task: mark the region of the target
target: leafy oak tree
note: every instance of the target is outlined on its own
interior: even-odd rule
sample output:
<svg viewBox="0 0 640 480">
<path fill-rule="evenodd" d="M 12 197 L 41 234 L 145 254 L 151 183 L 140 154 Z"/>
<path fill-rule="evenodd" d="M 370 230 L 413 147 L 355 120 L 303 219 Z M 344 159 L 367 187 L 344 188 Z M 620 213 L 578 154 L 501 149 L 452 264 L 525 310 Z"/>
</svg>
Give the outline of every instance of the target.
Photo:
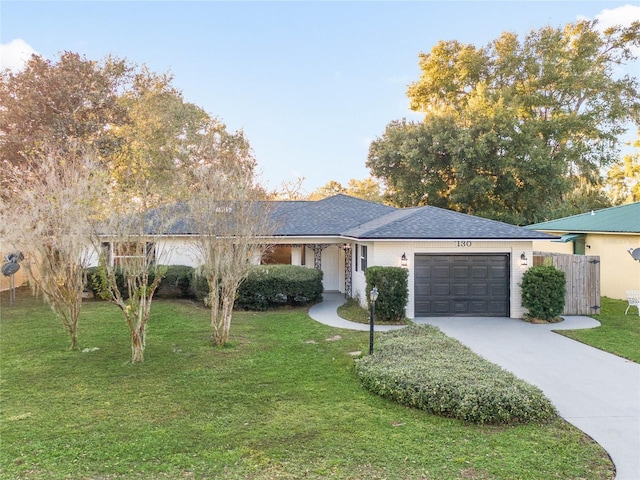
<svg viewBox="0 0 640 480">
<path fill-rule="evenodd" d="M 640 201 L 640 130 L 638 133 L 639 137 L 634 141 L 633 145 L 637 150 L 633 153 L 628 154 L 623 157 L 622 161 L 615 164 L 608 170 L 606 185 L 608 194 L 614 204 L 619 204 L 636 202 Z"/>
<path fill-rule="evenodd" d="M 545 220 L 545 213 L 561 205 L 572 192 L 583 185 L 600 186 L 600 168 L 609 165 L 619 157 L 617 139 L 640 106 L 637 78 L 616 76 L 618 65 L 634 60 L 632 47 L 640 45 L 640 22 L 599 32 L 596 21 L 580 21 L 561 28 L 546 27 L 520 38 L 512 33 L 505 33 L 482 49 L 454 41 L 441 41 L 427 54 L 420 54 L 421 78 L 407 89 L 412 109 L 425 113 L 423 123 L 392 122 L 382 137 L 372 143 L 367 164 L 373 175 L 386 182 L 388 198 L 402 206 L 428 204 L 444 206 L 456 210 L 520 224 Z"/>
<path fill-rule="evenodd" d="M 120 143 L 113 127 L 127 122 L 127 110 L 119 101 L 119 92 L 128 81 L 132 68 L 124 61 L 108 57 L 102 62 L 91 61 L 75 53 L 64 52 L 55 63 L 34 54 L 19 73 L 4 69 L 0 74 L 0 153 L 3 160 L 15 165 L 26 164 L 48 143 L 54 143 L 59 148 L 70 140 L 83 142 L 97 153 L 107 156 L 116 149 Z"/>
</svg>

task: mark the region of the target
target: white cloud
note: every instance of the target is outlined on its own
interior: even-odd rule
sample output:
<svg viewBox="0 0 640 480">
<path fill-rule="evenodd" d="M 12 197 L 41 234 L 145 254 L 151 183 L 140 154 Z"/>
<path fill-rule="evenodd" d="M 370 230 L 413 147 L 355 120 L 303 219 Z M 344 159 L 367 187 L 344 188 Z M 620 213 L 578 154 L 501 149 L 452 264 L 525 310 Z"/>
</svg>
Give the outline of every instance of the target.
<svg viewBox="0 0 640 480">
<path fill-rule="evenodd" d="M 15 71 L 21 70 L 32 55 L 37 53 L 31 46 L 21 39 L 15 39 L 10 42 L 5 44 L 0 44 L 0 70 L 9 69 Z"/>
<path fill-rule="evenodd" d="M 640 6 L 627 4 L 613 9 L 605 9 L 595 17 L 599 23 L 599 27 L 604 30 L 604 29 L 618 25 L 629 26 L 634 21 L 640 21 Z"/>
</svg>

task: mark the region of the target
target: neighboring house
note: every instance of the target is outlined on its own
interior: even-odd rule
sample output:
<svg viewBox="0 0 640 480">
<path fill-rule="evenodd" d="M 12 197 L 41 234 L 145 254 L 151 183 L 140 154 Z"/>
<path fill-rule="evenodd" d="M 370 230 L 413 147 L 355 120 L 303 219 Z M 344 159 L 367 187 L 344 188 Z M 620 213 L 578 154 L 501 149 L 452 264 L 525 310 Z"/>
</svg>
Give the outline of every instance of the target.
<svg viewBox="0 0 640 480">
<path fill-rule="evenodd" d="M 399 209 L 339 194 L 319 201 L 290 201 L 274 202 L 272 214 L 278 227 L 272 240 L 273 248 L 261 262 L 301 265 L 322 270 L 325 291 L 339 291 L 366 304 L 365 293 L 366 284 L 364 272 L 369 265 L 402 267 L 408 268 L 409 297 L 406 314 L 410 318 L 432 316 L 506 316 L 519 319 L 525 312 L 521 304 L 520 281 L 524 272 L 532 263 L 533 240 L 551 240 L 557 237 L 496 221 L 485 219 L 430 206 Z M 189 233 L 184 226 L 172 230 L 169 241 L 175 247 L 167 263 L 197 266 L 197 261 L 189 247 Z"/>
<path fill-rule="evenodd" d="M 527 226 L 527 229 L 558 235 L 559 239 L 549 242 L 534 242 L 534 250 L 538 251 L 582 255 L 595 255 L 600 257 L 600 274 L 601 295 L 618 299 L 626 299 L 626 291 L 640 289 L 640 262 L 634 260 L 628 252 L 631 249 L 640 248 L 640 202 L 608 208 Z"/>
</svg>

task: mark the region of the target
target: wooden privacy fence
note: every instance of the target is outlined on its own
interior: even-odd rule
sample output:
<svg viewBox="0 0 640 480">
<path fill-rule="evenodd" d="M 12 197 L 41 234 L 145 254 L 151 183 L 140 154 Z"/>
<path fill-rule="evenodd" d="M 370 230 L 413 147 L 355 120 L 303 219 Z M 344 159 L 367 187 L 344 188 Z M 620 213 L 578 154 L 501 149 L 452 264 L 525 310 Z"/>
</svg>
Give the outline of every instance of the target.
<svg viewBox="0 0 640 480">
<path fill-rule="evenodd" d="M 533 265 L 552 265 L 565 273 L 566 281 L 565 307 L 563 314 L 568 315 L 587 315 L 600 313 L 600 256 L 592 256 L 542 252 L 533 252 Z"/>
</svg>

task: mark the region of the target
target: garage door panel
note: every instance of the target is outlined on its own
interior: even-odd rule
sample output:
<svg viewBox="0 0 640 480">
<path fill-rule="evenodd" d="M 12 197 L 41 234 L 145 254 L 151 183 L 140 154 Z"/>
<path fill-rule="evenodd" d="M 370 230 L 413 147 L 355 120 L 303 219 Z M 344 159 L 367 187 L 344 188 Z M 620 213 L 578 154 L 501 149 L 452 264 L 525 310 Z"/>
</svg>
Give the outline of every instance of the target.
<svg viewBox="0 0 640 480">
<path fill-rule="evenodd" d="M 488 310 L 488 306 L 486 301 L 471 301 L 470 303 L 469 301 L 471 312 L 475 315 L 481 315 Z"/>
<path fill-rule="evenodd" d="M 465 279 L 469 278 L 469 270 L 468 266 L 453 266 L 452 271 L 453 277 L 456 279 Z"/>
<path fill-rule="evenodd" d="M 486 296 L 488 293 L 488 286 L 485 284 L 473 284 L 469 286 L 471 293 L 471 295 L 476 296 Z"/>
<path fill-rule="evenodd" d="M 450 267 L 448 266 L 437 266 L 433 268 L 433 273 L 432 278 L 447 278 L 447 280 L 450 276 Z"/>
<path fill-rule="evenodd" d="M 469 289 L 469 284 L 465 283 L 463 284 L 456 284 L 452 285 L 452 288 L 451 293 L 455 296 L 467 296 L 470 294 Z"/>
<path fill-rule="evenodd" d="M 415 309 L 426 313 L 423 314 L 428 317 L 431 312 L 431 302 L 427 301 L 425 302 L 416 302 L 415 305 Z"/>
<path fill-rule="evenodd" d="M 509 316 L 509 255 L 505 254 L 430 255 L 426 254 L 416 254 L 415 259 L 414 296 L 415 300 L 414 309 L 416 316 Z"/>
<path fill-rule="evenodd" d="M 504 313 L 504 306 L 503 302 L 489 302 L 489 310 L 490 316 L 505 316 L 508 315 Z"/>
<path fill-rule="evenodd" d="M 471 277 L 475 279 L 481 278 L 484 279 L 488 277 L 489 277 L 489 271 L 488 267 L 484 266 L 473 266 L 471 267 L 472 273 Z"/>
<path fill-rule="evenodd" d="M 469 302 L 464 301 L 452 301 L 451 304 L 452 308 L 452 312 L 450 312 L 454 315 L 464 315 L 469 313 Z"/>
<path fill-rule="evenodd" d="M 433 295 L 438 296 L 446 296 L 450 294 L 450 289 L 451 285 L 447 283 L 448 284 L 443 284 L 439 283 L 433 285 Z"/>
<path fill-rule="evenodd" d="M 507 274 L 506 268 L 502 267 L 497 267 L 493 266 L 492 268 L 491 266 L 490 274 L 491 278 L 504 278 L 508 275 Z"/>
<path fill-rule="evenodd" d="M 504 296 L 508 295 L 509 292 L 507 287 L 506 286 L 496 285 L 492 285 L 491 288 L 490 295 L 493 297 L 497 297 Z"/>
<path fill-rule="evenodd" d="M 433 301 L 432 304 L 432 313 L 436 314 L 437 315 L 449 315 L 450 309 L 451 311 L 450 302 L 448 301 Z"/>
</svg>

